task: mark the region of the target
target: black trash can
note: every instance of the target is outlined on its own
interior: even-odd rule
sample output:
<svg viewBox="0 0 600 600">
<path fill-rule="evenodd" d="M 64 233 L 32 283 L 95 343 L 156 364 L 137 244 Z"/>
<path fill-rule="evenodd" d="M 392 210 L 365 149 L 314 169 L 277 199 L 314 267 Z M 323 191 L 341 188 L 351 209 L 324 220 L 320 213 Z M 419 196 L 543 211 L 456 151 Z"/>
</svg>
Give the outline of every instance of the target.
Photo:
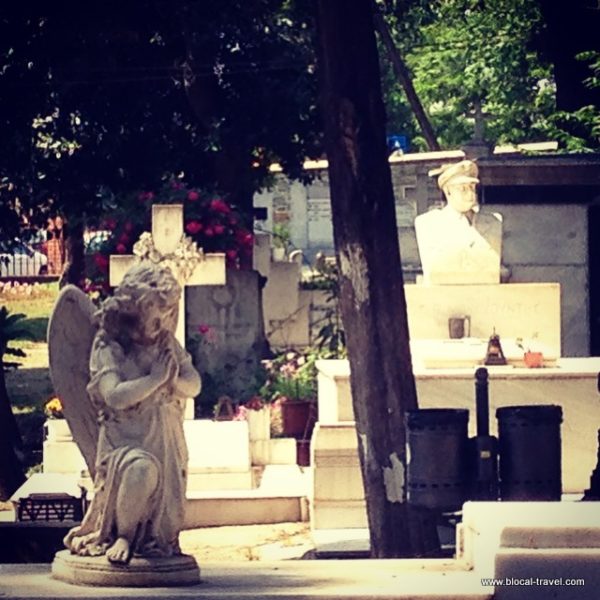
<svg viewBox="0 0 600 600">
<path fill-rule="evenodd" d="M 469 414 L 467 409 L 424 409 L 406 412 L 407 468 L 408 503 L 442 511 L 451 511 L 460 510 L 467 498 L 469 486 L 468 422 Z"/>
<path fill-rule="evenodd" d="M 496 410 L 496 415 L 498 420 L 499 450 L 500 500 L 516 500 L 560 501 L 562 489 L 561 476 L 561 444 L 560 427 L 562 420 L 562 410 L 560 406 L 552 405 L 502 407 Z"/>
</svg>

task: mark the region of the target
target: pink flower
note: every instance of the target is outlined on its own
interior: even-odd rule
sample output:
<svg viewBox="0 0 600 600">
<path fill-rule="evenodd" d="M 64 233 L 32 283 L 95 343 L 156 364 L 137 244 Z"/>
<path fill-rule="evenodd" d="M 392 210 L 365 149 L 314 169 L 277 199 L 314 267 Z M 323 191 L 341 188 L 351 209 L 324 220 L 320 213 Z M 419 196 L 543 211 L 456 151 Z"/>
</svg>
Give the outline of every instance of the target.
<svg viewBox="0 0 600 600">
<path fill-rule="evenodd" d="M 119 254 L 123 254 L 127 253 L 127 249 L 125 245 L 123 243 L 119 243 L 116 247 L 116 252 Z"/>
<path fill-rule="evenodd" d="M 150 191 L 142 191 L 138 196 L 138 201 L 143 202 L 151 200 L 154 198 L 154 193 Z"/>
<path fill-rule="evenodd" d="M 133 225 L 131 221 L 127 221 L 124 226 L 124 231 L 128 233 L 131 233 L 133 229 Z"/>
<path fill-rule="evenodd" d="M 203 335 L 207 334 L 210 330 L 210 328 L 208 325 L 204 324 L 200 324 L 198 327 L 198 332 Z"/>
<path fill-rule="evenodd" d="M 223 214 L 227 214 L 231 212 L 231 208 L 227 203 L 220 199 L 213 199 L 210 204 L 210 209 L 214 211 L 214 212 L 218 212 Z"/>
<path fill-rule="evenodd" d="M 191 202 L 197 201 L 200 197 L 200 196 L 198 192 L 194 190 L 190 190 L 187 195 L 187 199 Z"/>
<path fill-rule="evenodd" d="M 109 265 L 109 261 L 107 257 L 97 252 L 94 256 L 94 261 L 97 267 L 102 271 L 106 271 Z"/>
<path fill-rule="evenodd" d="M 237 258 L 238 252 L 238 251 L 234 249 L 231 249 L 226 251 L 226 257 L 230 260 L 234 260 Z"/>
<path fill-rule="evenodd" d="M 183 188 L 183 184 L 181 182 L 173 181 L 171 184 L 172 189 L 177 190 L 179 190 Z"/>
<path fill-rule="evenodd" d="M 224 233 L 225 228 L 223 225 L 217 224 L 213 227 L 214 232 L 216 235 L 220 235 Z"/>
<path fill-rule="evenodd" d="M 122 233 L 118 240 L 120 244 L 124 244 L 124 245 L 128 244 L 130 240 L 129 236 L 126 233 Z"/>
<path fill-rule="evenodd" d="M 185 228 L 188 233 L 192 235 L 194 235 L 201 231 L 203 227 L 201 223 L 197 220 L 193 220 L 188 223 L 187 223 Z"/>
<path fill-rule="evenodd" d="M 208 237 L 212 237 L 214 236 L 214 232 L 212 227 L 206 227 L 204 231 L 205 236 Z"/>
</svg>

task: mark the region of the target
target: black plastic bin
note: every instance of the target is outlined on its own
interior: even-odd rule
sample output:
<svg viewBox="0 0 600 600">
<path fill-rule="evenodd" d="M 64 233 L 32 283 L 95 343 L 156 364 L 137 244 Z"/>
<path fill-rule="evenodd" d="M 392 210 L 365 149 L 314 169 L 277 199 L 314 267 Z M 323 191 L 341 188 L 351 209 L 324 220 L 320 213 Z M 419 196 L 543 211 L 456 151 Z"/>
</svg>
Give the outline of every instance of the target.
<svg viewBox="0 0 600 600">
<path fill-rule="evenodd" d="M 407 468 L 408 503 L 442 511 L 453 511 L 461 509 L 469 490 L 468 409 L 424 409 L 406 412 Z"/>
<path fill-rule="evenodd" d="M 536 405 L 503 407 L 496 410 L 496 416 L 498 420 L 499 450 L 500 496 L 501 500 L 526 500 L 557 501 L 561 499 L 562 486 L 561 479 L 561 442 L 560 427 L 562 420 L 562 410 L 560 406 L 552 405 Z"/>
</svg>

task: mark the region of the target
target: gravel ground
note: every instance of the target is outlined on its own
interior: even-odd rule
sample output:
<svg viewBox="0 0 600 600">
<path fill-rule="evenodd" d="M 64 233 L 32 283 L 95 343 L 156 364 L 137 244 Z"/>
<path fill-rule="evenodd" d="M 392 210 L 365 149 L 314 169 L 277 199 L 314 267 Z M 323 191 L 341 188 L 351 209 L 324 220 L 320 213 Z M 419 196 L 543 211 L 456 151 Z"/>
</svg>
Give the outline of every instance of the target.
<svg viewBox="0 0 600 600">
<path fill-rule="evenodd" d="M 194 556 L 201 565 L 203 561 L 238 561 L 283 560 L 309 558 L 314 548 L 310 533 L 309 523 L 282 523 L 280 524 L 213 527 L 183 531 L 180 535 L 180 543 L 183 552 Z"/>
</svg>

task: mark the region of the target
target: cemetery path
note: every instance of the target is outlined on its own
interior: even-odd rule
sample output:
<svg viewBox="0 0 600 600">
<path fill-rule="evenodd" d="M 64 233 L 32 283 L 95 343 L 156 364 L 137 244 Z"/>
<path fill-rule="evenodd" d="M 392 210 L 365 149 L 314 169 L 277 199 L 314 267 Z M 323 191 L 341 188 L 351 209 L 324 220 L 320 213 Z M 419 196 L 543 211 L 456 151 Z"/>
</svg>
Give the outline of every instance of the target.
<svg viewBox="0 0 600 600">
<path fill-rule="evenodd" d="M 308 523 L 297 522 L 262 525 L 232 526 L 216 527 L 189 530 L 181 532 L 180 541 L 183 552 L 192 555 L 201 563 L 207 561 L 251 561 L 299 559 L 314 549 L 314 544 L 310 535 L 310 528 Z"/>
</svg>

